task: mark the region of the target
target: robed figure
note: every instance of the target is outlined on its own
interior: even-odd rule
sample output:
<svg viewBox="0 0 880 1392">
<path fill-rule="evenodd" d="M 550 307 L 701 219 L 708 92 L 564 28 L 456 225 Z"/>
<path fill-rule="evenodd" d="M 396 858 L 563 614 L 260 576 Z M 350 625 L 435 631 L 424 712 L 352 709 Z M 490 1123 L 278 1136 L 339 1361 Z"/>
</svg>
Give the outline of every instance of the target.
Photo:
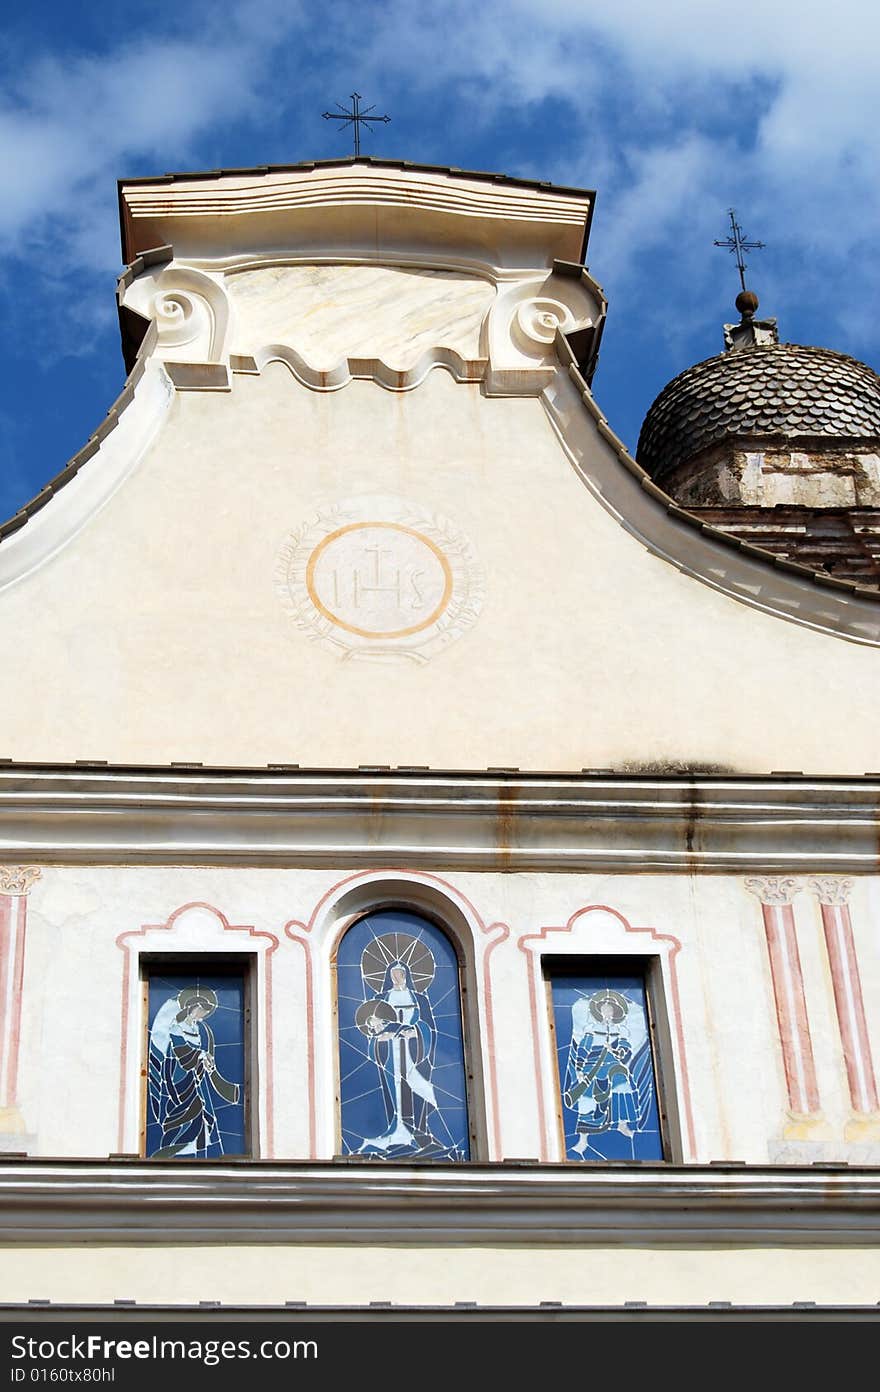
<svg viewBox="0 0 880 1392">
<path fill-rule="evenodd" d="M 437 1111 L 437 1100 L 431 1078 L 435 1058 L 437 1037 L 433 1011 L 427 993 L 415 990 L 409 968 L 404 962 L 395 962 L 387 967 L 381 992 L 358 1009 L 356 1023 L 367 1036 L 369 1053 L 379 1072 L 387 1124 L 385 1131 L 379 1135 L 365 1138 L 360 1150 L 378 1149 L 386 1154 L 419 1152 L 425 1154 L 443 1150 L 431 1132 L 431 1115 Z"/>
<path fill-rule="evenodd" d="M 188 987 L 164 1002 L 157 1012 L 150 1032 L 148 1093 L 151 1117 L 161 1127 L 161 1146 L 152 1152 L 152 1157 L 193 1156 L 203 1158 L 224 1153 L 215 1107 L 215 1097 L 233 1105 L 239 1101 L 240 1086 L 224 1078 L 216 1067 L 214 1035 L 206 1020 L 218 1007 L 217 995 L 211 988 Z"/>
<path fill-rule="evenodd" d="M 621 992 L 606 987 L 587 999 L 581 998 L 572 1005 L 572 1030 L 563 1087 L 563 1103 L 577 1113 L 576 1128 L 577 1138 L 572 1152 L 583 1157 L 592 1137 L 616 1130 L 622 1137 L 631 1138 L 644 1126 L 652 1098 L 653 1074 L 649 1043 L 646 1037 L 634 1051 L 626 1021 L 631 1004 Z"/>
</svg>

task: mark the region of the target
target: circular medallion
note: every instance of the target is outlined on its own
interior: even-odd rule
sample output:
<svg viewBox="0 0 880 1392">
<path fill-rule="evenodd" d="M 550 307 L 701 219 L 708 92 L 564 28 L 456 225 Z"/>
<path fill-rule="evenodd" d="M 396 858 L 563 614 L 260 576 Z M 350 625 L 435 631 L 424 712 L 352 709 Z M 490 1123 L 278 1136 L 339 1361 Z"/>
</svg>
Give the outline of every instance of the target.
<svg viewBox="0 0 880 1392">
<path fill-rule="evenodd" d="M 408 657 L 424 661 L 435 649 L 454 640 L 476 619 L 482 603 L 483 579 L 467 540 L 448 519 L 429 513 L 401 499 L 381 496 L 352 499 L 321 510 L 316 518 L 290 535 L 279 557 L 277 576 L 279 593 L 298 625 L 347 656 Z"/>
<path fill-rule="evenodd" d="M 329 534 L 312 552 L 307 565 L 306 586 L 314 606 L 337 626 L 361 637 L 392 639 L 413 635 L 431 627 L 445 611 L 452 594 L 453 582 L 450 564 L 440 549 L 431 539 L 411 528 L 389 522 L 366 521 L 349 524 Z"/>
</svg>

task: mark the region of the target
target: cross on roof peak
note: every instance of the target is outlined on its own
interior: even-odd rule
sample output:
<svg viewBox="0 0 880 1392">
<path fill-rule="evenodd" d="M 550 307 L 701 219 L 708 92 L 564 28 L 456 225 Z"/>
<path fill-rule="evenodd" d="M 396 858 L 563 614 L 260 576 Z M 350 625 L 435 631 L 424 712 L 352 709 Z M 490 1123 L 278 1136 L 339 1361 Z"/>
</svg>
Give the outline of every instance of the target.
<svg viewBox="0 0 880 1392">
<path fill-rule="evenodd" d="M 367 114 L 375 109 L 375 104 L 361 111 L 360 107 L 361 95 L 354 91 L 350 96 L 352 106 L 350 110 L 337 103 L 340 112 L 332 112 L 326 111 L 322 113 L 324 119 L 332 119 L 342 122 L 341 129 L 349 124 L 353 126 L 354 136 L 354 157 L 360 156 L 360 124 L 367 126 L 371 123 L 388 123 L 391 119 L 389 115 L 373 116 Z"/>
<path fill-rule="evenodd" d="M 731 226 L 731 235 L 722 240 L 715 240 L 713 245 L 725 248 L 735 255 L 740 278 L 742 291 L 746 292 L 745 274 L 746 264 L 743 253 L 748 250 L 763 249 L 766 244 L 761 241 L 748 241 L 736 219 L 735 208 L 729 208 L 728 213 Z"/>
</svg>

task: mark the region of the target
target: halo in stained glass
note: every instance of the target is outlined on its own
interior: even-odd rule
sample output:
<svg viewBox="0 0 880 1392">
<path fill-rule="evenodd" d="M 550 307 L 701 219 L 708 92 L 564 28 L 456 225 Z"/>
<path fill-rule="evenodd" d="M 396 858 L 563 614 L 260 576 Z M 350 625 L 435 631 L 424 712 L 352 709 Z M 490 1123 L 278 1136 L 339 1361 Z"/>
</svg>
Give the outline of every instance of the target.
<svg viewBox="0 0 880 1392">
<path fill-rule="evenodd" d="M 417 991 L 425 991 L 431 986 L 435 972 L 435 961 L 430 949 L 425 942 L 408 934 L 395 932 L 385 934 L 369 943 L 362 953 L 361 962 L 361 973 L 366 984 L 375 992 L 381 991 L 389 965 L 399 962 L 408 966 L 414 987 Z"/>
</svg>

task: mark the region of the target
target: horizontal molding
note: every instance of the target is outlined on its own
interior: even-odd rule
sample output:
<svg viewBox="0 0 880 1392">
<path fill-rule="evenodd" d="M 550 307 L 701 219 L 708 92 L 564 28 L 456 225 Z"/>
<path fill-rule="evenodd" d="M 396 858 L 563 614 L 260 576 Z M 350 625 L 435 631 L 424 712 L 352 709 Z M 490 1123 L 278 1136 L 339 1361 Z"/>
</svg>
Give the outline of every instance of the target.
<svg viewBox="0 0 880 1392">
<path fill-rule="evenodd" d="M 217 1324 L 258 1322 L 292 1324 L 372 1322 L 387 1323 L 476 1323 L 659 1322 L 715 1323 L 880 1321 L 880 1306 L 873 1304 L 824 1304 L 804 1300 L 787 1305 L 752 1305 L 710 1300 L 704 1305 L 628 1303 L 621 1305 L 565 1305 L 552 1301 L 534 1305 L 494 1305 L 459 1302 L 447 1306 L 386 1303 L 347 1305 L 322 1305 L 290 1301 L 283 1305 L 237 1304 L 203 1302 L 169 1305 L 124 1301 L 101 1304 L 30 1301 L 26 1304 L 0 1303 L 0 1322 L 23 1324 L 63 1321 L 99 1320 L 103 1322 L 143 1324 L 147 1322 Z"/>
<path fill-rule="evenodd" d="M 423 213 L 439 211 L 482 219 L 520 220 L 583 227 L 592 202 L 590 192 L 574 193 L 500 183 L 493 185 L 461 177 L 454 180 L 441 173 L 400 172 L 381 168 L 349 166 L 333 170 L 316 169 L 241 175 L 225 174 L 210 181 L 202 179 L 189 182 L 181 175 L 172 183 L 122 183 L 121 196 L 132 218 L 224 215 L 321 207 L 359 206 L 415 209 Z"/>
<path fill-rule="evenodd" d="M 0 860 L 54 863 L 177 863 L 378 866 L 567 871 L 573 870 L 762 873 L 872 873 L 880 869 L 880 777 L 833 780 L 792 776 L 764 779 L 682 778 L 413 772 L 372 770 L 320 771 L 83 768 L 7 765 L 0 770 Z"/>
<path fill-rule="evenodd" d="M 272 344 L 254 350 L 253 359 L 258 372 L 273 362 L 283 362 L 299 382 L 312 390 L 327 392 L 341 389 L 354 380 L 367 380 L 392 391 L 412 390 L 421 384 L 434 367 L 446 368 L 457 382 L 480 382 L 486 378 L 489 368 L 488 358 L 465 359 L 454 349 L 437 345 L 426 350 L 406 369 L 393 368 L 379 358 L 342 357 L 333 367 L 327 369 L 315 368 L 295 349 L 287 345 Z M 538 395 L 544 384 L 533 371 L 534 382 L 519 384 L 517 394 Z"/>
<path fill-rule="evenodd" d="M 708 1246 L 876 1245 L 880 1240 L 880 1170 L 836 1167 L 661 1166 L 653 1165 L 583 1167 L 517 1162 L 492 1165 L 397 1164 L 341 1161 L 335 1164 L 197 1163 L 109 1160 L 104 1162 L 17 1160 L 0 1165 L 0 1242 L 7 1244 L 127 1244 L 156 1246 L 176 1243 L 450 1245 L 482 1244 Z"/>
<path fill-rule="evenodd" d="M 447 245 L 451 242 L 496 249 L 502 263 L 524 255 L 530 264 L 548 265 L 555 259 L 582 261 L 593 202 L 593 193 L 459 173 L 358 162 L 347 164 L 282 168 L 121 182 L 119 192 L 127 260 L 158 241 L 173 244 L 177 253 L 208 254 L 208 248 L 224 256 L 267 246 L 376 246 Z"/>
</svg>

